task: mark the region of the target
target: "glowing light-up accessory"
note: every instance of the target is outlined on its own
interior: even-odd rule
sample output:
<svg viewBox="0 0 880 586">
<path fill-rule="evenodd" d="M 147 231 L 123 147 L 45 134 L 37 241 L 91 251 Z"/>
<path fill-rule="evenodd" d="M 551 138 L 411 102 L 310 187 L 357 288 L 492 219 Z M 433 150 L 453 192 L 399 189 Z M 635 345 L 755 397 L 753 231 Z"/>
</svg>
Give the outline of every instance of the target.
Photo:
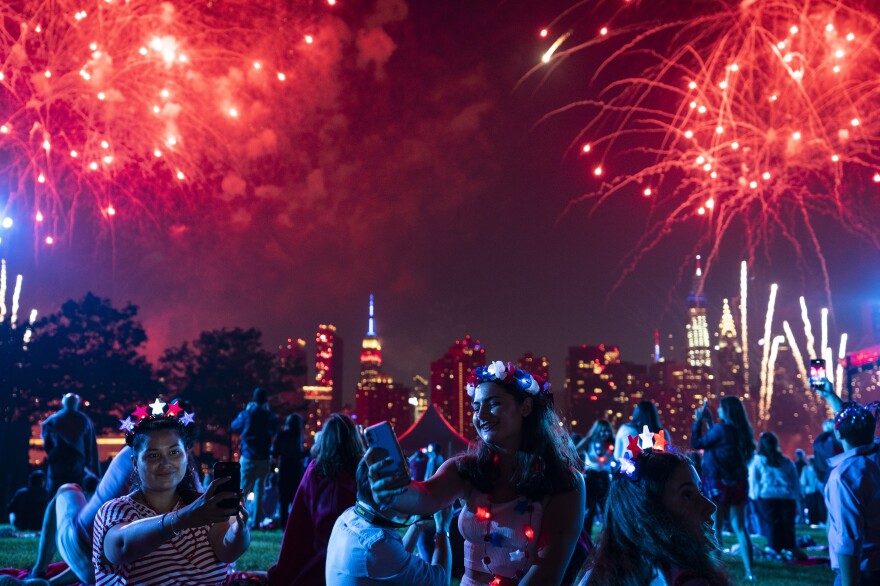
<svg viewBox="0 0 880 586">
<path fill-rule="evenodd" d="M 476 388 L 479 384 L 487 382 L 497 382 L 509 384 L 514 384 L 523 391 L 532 396 L 543 398 L 550 396 L 550 384 L 541 380 L 537 377 L 516 367 L 512 362 L 505 363 L 501 361 L 495 361 L 486 366 L 476 367 L 467 380 L 466 389 L 470 397 L 474 396 Z"/>
<path fill-rule="evenodd" d="M 163 419 L 170 419 L 179 421 L 184 427 L 194 423 L 194 413 L 190 413 L 186 411 L 177 403 L 166 403 L 157 398 L 152 404 L 146 405 L 137 405 L 132 414 L 124 419 L 120 419 L 120 429 L 128 436 L 133 435 L 139 426 L 148 422 Z M 149 407 L 152 412 L 147 412 Z"/>
<path fill-rule="evenodd" d="M 663 452 L 667 451 L 668 440 L 667 442 L 662 431 L 658 433 L 652 433 L 647 425 L 643 425 L 643 430 L 641 434 L 628 436 L 628 446 L 623 458 L 620 461 L 620 472 L 633 480 L 638 480 L 638 463 L 641 455 L 647 450 L 654 452 Z"/>
</svg>

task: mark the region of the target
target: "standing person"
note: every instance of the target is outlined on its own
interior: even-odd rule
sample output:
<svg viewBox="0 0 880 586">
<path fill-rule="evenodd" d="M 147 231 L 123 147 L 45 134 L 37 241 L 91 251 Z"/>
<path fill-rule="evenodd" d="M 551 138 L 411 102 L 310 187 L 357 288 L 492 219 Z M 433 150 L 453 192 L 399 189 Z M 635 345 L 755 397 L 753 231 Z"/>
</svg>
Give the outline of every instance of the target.
<svg viewBox="0 0 880 586">
<path fill-rule="evenodd" d="M 62 409 L 42 422 L 41 436 L 47 457 L 48 479 L 48 491 L 51 497 L 62 484 L 69 483 L 82 484 L 87 469 L 100 478 L 100 466 L 95 429 L 91 419 L 79 410 L 80 398 L 77 394 L 67 392 L 62 399 Z"/>
<path fill-rule="evenodd" d="M 292 413 L 286 418 L 283 430 L 279 432 L 275 439 L 273 447 L 273 455 L 276 459 L 278 466 L 278 485 L 280 516 L 280 526 L 282 530 L 286 527 L 290 507 L 304 473 L 303 460 L 307 454 L 303 448 L 302 425 L 302 419 L 297 413 Z"/>
<path fill-rule="evenodd" d="M 722 529 L 725 517 L 729 515 L 732 528 L 739 544 L 747 581 L 754 581 L 752 541 L 747 530 L 745 508 L 748 501 L 748 464 L 756 451 L 752 428 L 740 398 L 726 395 L 721 401 L 717 411 L 720 422 L 716 425 L 706 402 L 695 411 L 695 419 L 692 429 L 691 445 L 693 449 L 703 450 L 702 471 L 704 488 L 707 494 L 718 507 L 715 516 L 715 533 L 718 546 L 722 547 Z M 704 423 L 709 426 L 704 433 Z"/>
<path fill-rule="evenodd" d="M 33 531 L 41 529 L 43 517 L 50 498 L 46 488 L 45 474 L 39 470 L 30 473 L 27 487 L 17 490 L 7 507 L 10 522 L 18 531 Z"/>
<path fill-rule="evenodd" d="M 268 571 L 269 582 L 274 586 L 323 586 L 328 541 L 337 518 L 347 509 L 355 505 L 357 492 L 355 474 L 363 452 L 361 442 L 354 424 L 348 416 L 341 414 L 332 414 L 322 426 L 314 447 L 315 457 L 307 467 L 294 499 L 287 525 L 285 529 L 278 560 Z"/>
<path fill-rule="evenodd" d="M 254 491 L 253 509 L 248 522 L 250 527 L 258 526 L 263 519 L 263 495 L 267 475 L 270 469 L 272 441 L 277 431 L 277 419 L 267 403 L 267 392 L 258 386 L 253 392 L 253 400 L 240 412 L 231 425 L 232 431 L 240 434 L 241 490 L 245 497 Z"/>
<path fill-rule="evenodd" d="M 838 573 L 834 586 L 848 586 L 880 584 L 880 471 L 878 445 L 874 438 L 876 419 L 872 413 L 854 402 L 842 406 L 834 420 L 835 433 L 845 451 L 827 461 L 831 469 L 824 493 L 828 514 L 828 538 L 831 567 Z"/>
<path fill-rule="evenodd" d="M 671 445 L 671 438 L 667 430 L 662 427 L 656 406 L 652 401 L 646 400 L 642 400 L 635 408 L 630 422 L 624 424 L 618 429 L 615 440 L 614 455 L 614 460 L 620 460 L 628 451 L 627 445 L 628 437 L 642 433 L 644 426 L 647 425 L 650 432 L 663 434 L 667 444 Z"/>
<path fill-rule="evenodd" d="M 592 560 L 592 569 L 579 584 L 602 586 L 644 586 L 661 583 L 676 586 L 732 586 L 732 582 L 724 572 L 715 554 L 716 548 L 711 536 L 712 516 L 717 507 L 703 494 L 699 477 L 690 461 L 679 453 L 671 454 L 649 448 L 638 450 L 632 459 L 627 457 L 618 473 L 613 474 L 605 512 L 605 524 Z"/>
<path fill-rule="evenodd" d="M 370 449 L 365 456 L 370 465 L 370 477 L 374 501 L 384 509 L 403 514 L 427 515 L 449 506 L 458 498 L 465 502 L 458 522 L 464 541 L 465 572 L 460 586 L 518 583 L 522 586 L 561 584 L 582 531 L 585 497 L 582 464 L 555 412 L 549 384 L 542 384 L 532 375 L 517 368 L 514 364 L 497 361 L 476 369 L 468 380 L 467 389 L 473 401 L 473 424 L 478 436 L 467 453 L 448 459 L 430 479 L 420 482 L 389 475 L 381 470 L 387 463 L 383 449 Z"/>
<path fill-rule="evenodd" d="M 799 448 L 795 450 L 795 458 L 794 463 L 799 477 L 804 467 L 807 465 L 805 450 Z"/>
<path fill-rule="evenodd" d="M 825 522 L 826 518 L 826 513 L 824 505 L 824 499 L 822 494 L 823 486 L 819 480 L 814 467 L 815 457 L 811 456 L 801 473 L 800 478 L 801 491 L 804 496 L 804 501 L 807 512 L 807 520 L 810 525 L 818 525 Z"/>
<path fill-rule="evenodd" d="M 229 566 L 247 550 L 250 539 L 245 511 L 235 492 L 218 492 L 218 487 L 230 478 L 216 478 L 205 492 L 201 492 L 193 464 L 194 459 L 189 452 L 194 436 L 193 414 L 183 418 L 172 408 L 164 410 L 165 404 L 157 400 L 150 415 L 135 413 L 136 421 L 129 418 L 122 423 L 136 472 L 136 486 L 133 492 L 105 503 L 98 512 L 95 522 L 92 556 L 96 585 L 136 584 L 140 586 L 218 586 L 226 584 Z"/>
<path fill-rule="evenodd" d="M 610 488 L 615 436 L 611 423 L 604 419 L 597 419 L 587 434 L 585 463 L 586 509 L 584 527 L 591 540 L 593 525 L 597 517 L 604 511 L 606 499 Z"/>
<path fill-rule="evenodd" d="M 767 538 L 769 547 L 777 554 L 790 558 L 806 559 L 806 555 L 796 547 L 795 522 L 797 504 L 800 499 L 800 484 L 795 464 L 780 451 L 778 437 L 770 431 L 761 434 L 756 455 L 749 464 L 749 497 L 756 502 L 762 521 L 763 534 Z"/>
</svg>

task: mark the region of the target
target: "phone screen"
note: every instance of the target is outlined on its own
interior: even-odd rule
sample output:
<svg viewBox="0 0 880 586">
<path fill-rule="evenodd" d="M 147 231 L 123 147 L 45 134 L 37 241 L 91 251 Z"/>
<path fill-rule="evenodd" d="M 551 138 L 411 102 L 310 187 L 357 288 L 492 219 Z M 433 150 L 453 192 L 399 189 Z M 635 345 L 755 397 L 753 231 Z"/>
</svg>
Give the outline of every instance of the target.
<svg viewBox="0 0 880 586">
<path fill-rule="evenodd" d="M 219 506 L 223 508 L 233 508 L 239 506 L 241 480 L 240 471 L 240 464 L 237 462 L 215 462 L 213 469 L 214 478 L 230 477 L 231 479 L 218 486 L 216 493 L 233 492 L 239 495 L 239 498 L 234 499 L 228 499 L 218 502 Z"/>
<path fill-rule="evenodd" d="M 819 359 L 814 359 L 810 361 L 810 370 L 809 379 L 811 387 L 819 387 L 823 385 L 826 378 L 826 364 L 825 360 Z"/>
</svg>

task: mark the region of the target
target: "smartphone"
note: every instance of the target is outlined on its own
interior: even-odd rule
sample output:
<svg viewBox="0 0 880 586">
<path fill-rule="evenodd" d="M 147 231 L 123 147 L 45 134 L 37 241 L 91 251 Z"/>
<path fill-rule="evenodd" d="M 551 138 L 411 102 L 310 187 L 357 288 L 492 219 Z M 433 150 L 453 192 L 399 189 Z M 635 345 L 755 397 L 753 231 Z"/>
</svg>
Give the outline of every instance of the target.
<svg viewBox="0 0 880 586">
<path fill-rule="evenodd" d="M 214 479 L 225 477 L 231 478 L 217 487 L 216 493 L 233 492 L 239 495 L 237 499 L 224 499 L 217 504 L 222 508 L 236 508 L 240 505 L 241 491 L 241 470 L 239 462 L 223 461 L 217 461 L 213 467 L 213 475 Z"/>
<path fill-rule="evenodd" d="M 387 451 L 388 455 L 387 457 L 392 459 L 392 462 L 382 467 L 381 471 L 389 475 L 397 473 L 404 475 L 408 478 L 411 478 L 408 464 L 400 446 L 397 438 L 390 423 L 385 421 L 363 429 L 363 440 L 367 448 L 380 447 Z"/>
<path fill-rule="evenodd" d="M 810 362 L 810 366 L 809 381 L 812 388 L 823 387 L 826 377 L 826 361 L 823 359 L 812 359 Z"/>
</svg>

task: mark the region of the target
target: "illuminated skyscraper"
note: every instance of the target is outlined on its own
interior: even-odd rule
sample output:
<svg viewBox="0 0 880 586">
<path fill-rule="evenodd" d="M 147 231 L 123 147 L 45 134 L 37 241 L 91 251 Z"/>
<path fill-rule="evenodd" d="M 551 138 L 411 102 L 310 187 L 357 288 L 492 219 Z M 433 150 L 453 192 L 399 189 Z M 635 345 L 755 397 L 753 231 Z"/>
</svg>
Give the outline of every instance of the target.
<svg viewBox="0 0 880 586">
<path fill-rule="evenodd" d="M 724 299 L 723 304 L 721 321 L 719 325 L 718 342 L 716 348 L 716 370 L 719 392 L 719 396 L 733 395 L 748 399 L 748 390 L 745 386 L 742 349 L 736 330 L 735 324 L 728 299 Z"/>
<path fill-rule="evenodd" d="M 342 378 L 343 370 L 343 340 L 337 333 L 335 326 L 331 324 L 325 325 L 321 324 L 318 329 L 316 336 L 316 373 L 315 382 L 317 386 L 330 387 L 332 396 L 330 406 L 332 411 L 340 411 L 342 404 L 343 382 Z"/>
<path fill-rule="evenodd" d="M 549 382 L 549 359 L 545 356 L 535 356 L 531 353 L 527 352 L 522 357 L 517 360 L 517 367 L 525 371 L 538 376 L 542 378 L 545 382 Z"/>
<path fill-rule="evenodd" d="M 385 421 L 391 422 L 396 432 L 400 434 L 410 426 L 413 420 L 413 409 L 409 402 L 411 390 L 401 383 L 397 383 L 389 376 L 382 373 L 382 348 L 376 332 L 374 308 L 374 297 L 371 293 L 369 307 L 368 328 L 363 340 L 360 360 L 361 368 L 361 375 L 356 391 L 355 415 L 357 423 L 366 426 Z"/>
<path fill-rule="evenodd" d="M 282 386 L 275 395 L 277 403 L 287 408 L 303 404 L 303 389 L 308 383 L 308 355 L 306 349 L 306 341 L 302 339 L 288 338 L 285 344 L 280 345 L 278 349 L 278 356 L 280 371 L 280 377 Z"/>
<path fill-rule="evenodd" d="M 465 437 L 472 438 L 473 434 L 471 399 L 466 390 L 466 380 L 475 368 L 486 364 L 485 351 L 478 340 L 473 340 L 469 335 L 462 340 L 457 340 L 442 357 L 431 363 L 431 400 L 456 431 Z"/>
<path fill-rule="evenodd" d="M 692 284 L 692 289 L 688 297 L 689 321 L 687 328 L 688 353 L 687 358 L 688 364 L 693 367 L 711 367 L 710 340 L 707 318 L 706 302 L 703 293 L 703 280 L 700 262 L 700 258 L 698 254 L 695 274 Z"/>
</svg>

